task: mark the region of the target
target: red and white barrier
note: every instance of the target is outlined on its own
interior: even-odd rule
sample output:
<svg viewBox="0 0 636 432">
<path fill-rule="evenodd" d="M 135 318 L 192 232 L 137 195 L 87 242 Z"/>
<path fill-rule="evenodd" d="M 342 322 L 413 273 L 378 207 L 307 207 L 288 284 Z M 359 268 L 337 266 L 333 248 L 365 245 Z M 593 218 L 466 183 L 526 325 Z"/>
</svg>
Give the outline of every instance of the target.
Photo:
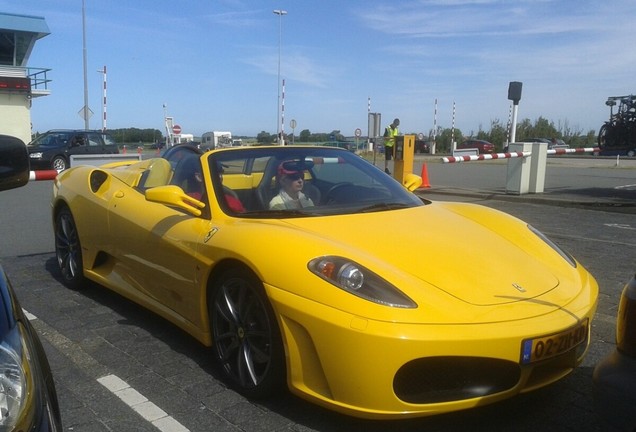
<svg viewBox="0 0 636 432">
<path fill-rule="evenodd" d="M 54 180 L 59 173 L 57 170 L 39 170 L 35 171 L 30 171 L 29 180 L 30 181 L 53 180 Z"/>
<path fill-rule="evenodd" d="M 559 154 L 576 153 L 580 153 L 597 152 L 601 150 L 598 148 L 576 148 L 572 149 L 568 148 L 561 148 L 557 149 L 549 149 L 547 150 L 547 154 Z"/>
<path fill-rule="evenodd" d="M 468 155 L 458 156 L 443 157 L 442 160 L 445 163 L 453 163 L 484 160 L 505 159 L 530 156 L 531 152 L 527 151 L 525 152 L 497 153 L 493 154 Z M 547 155 L 554 154 L 582 153 L 597 152 L 601 150 L 598 148 L 576 148 L 572 149 L 568 148 L 561 148 L 559 149 L 547 149 Z"/>
<path fill-rule="evenodd" d="M 445 163 L 452 163 L 474 161 L 484 160 L 503 159 L 531 156 L 531 152 L 521 152 L 501 153 L 489 154 L 471 155 L 457 156 L 443 157 L 442 160 Z"/>
</svg>

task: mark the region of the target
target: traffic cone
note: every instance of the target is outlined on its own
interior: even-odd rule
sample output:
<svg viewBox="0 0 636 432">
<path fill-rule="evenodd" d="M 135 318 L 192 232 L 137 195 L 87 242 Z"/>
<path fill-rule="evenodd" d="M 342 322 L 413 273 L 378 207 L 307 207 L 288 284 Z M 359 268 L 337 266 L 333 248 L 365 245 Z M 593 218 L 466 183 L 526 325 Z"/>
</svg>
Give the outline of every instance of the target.
<svg viewBox="0 0 636 432">
<path fill-rule="evenodd" d="M 429 180 L 426 163 L 425 162 L 422 166 L 421 176 L 422 180 L 422 184 L 421 184 L 420 188 L 430 188 L 431 186 Z"/>
</svg>

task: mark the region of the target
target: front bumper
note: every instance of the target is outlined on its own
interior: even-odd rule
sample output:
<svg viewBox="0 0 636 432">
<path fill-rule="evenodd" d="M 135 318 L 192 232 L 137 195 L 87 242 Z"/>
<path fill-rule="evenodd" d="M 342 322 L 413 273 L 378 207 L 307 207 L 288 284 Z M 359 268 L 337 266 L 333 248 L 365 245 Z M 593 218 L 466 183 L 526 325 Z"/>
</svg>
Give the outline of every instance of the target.
<svg viewBox="0 0 636 432">
<path fill-rule="evenodd" d="M 29 161 L 31 170 L 46 170 L 51 169 L 51 161 L 50 159 L 40 158 L 30 158 Z"/>
<path fill-rule="evenodd" d="M 424 416 L 465 409 L 498 401 L 551 384 L 566 376 L 581 362 L 589 344 L 589 330 L 597 303 L 589 304 L 581 310 L 557 310 L 535 318 L 496 324 L 457 325 L 407 324 L 377 321 L 360 317 L 266 286 L 268 294 L 279 317 L 282 336 L 287 350 L 288 382 L 291 391 L 316 403 L 346 414 L 366 418 L 399 418 Z M 523 339 L 558 333 L 588 319 L 586 340 L 575 348 L 547 360 L 526 364 L 520 362 Z"/>
</svg>

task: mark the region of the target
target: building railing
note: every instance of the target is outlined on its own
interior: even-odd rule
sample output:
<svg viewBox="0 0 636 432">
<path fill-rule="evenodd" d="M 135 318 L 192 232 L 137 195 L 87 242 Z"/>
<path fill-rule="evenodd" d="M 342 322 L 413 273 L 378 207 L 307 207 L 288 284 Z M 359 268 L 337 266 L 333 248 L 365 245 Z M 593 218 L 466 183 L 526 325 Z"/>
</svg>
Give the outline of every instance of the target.
<svg viewBox="0 0 636 432">
<path fill-rule="evenodd" d="M 47 91 L 49 90 L 48 85 L 51 81 L 46 74 L 52 69 L 48 68 L 32 68 L 28 67 L 27 70 L 27 74 L 31 81 L 31 87 L 32 91 L 34 90 L 43 91 L 41 90 Z"/>
<path fill-rule="evenodd" d="M 0 77 L 28 78 L 30 79 L 31 91 L 42 92 L 49 92 L 48 86 L 51 81 L 46 74 L 52 69 L 44 68 L 23 67 L 7 66 L 0 66 Z"/>
</svg>

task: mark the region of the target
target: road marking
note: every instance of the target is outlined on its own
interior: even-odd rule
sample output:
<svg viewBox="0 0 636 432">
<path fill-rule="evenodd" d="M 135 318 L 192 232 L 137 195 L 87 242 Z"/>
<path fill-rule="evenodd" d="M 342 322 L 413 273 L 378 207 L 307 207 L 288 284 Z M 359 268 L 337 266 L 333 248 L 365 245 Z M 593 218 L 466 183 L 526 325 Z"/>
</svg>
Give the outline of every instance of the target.
<svg viewBox="0 0 636 432">
<path fill-rule="evenodd" d="M 37 317 L 26 310 L 24 309 L 22 309 L 24 314 L 25 314 L 26 318 L 30 321 L 36 320 L 37 318 Z"/>
<path fill-rule="evenodd" d="M 634 227 L 628 224 L 612 223 L 610 224 L 606 223 L 605 226 L 615 228 L 632 230 L 636 230 L 636 227 Z"/>
<path fill-rule="evenodd" d="M 146 420 L 163 432 L 189 432 L 189 430 L 161 409 L 132 387 L 115 375 L 110 374 L 96 380 L 104 386 Z"/>
<path fill-rule="evenodd" d="M 636 184 L 626 184 L 628 185 L 615 186 L 615 189 L 623 189 L 636 188 Z"/>
<path fill-rule="evenodd" d="M 88 375 L 97 376 L 104 375 L 96 380 L 110 391 L 132 409 L 162 432 L 191 432 L 184 426 L 125 382 L 113 374 L 102 375 L 108 372 L 106 367 L 100 364 L 92 357 L 63 335 L 28 311 L 23 309 L 24 314 L 32 323 L 41 338 L 46 338 L 51 344 L 68 358 L 76 365 L 84 370 Z"/>
</svg>

